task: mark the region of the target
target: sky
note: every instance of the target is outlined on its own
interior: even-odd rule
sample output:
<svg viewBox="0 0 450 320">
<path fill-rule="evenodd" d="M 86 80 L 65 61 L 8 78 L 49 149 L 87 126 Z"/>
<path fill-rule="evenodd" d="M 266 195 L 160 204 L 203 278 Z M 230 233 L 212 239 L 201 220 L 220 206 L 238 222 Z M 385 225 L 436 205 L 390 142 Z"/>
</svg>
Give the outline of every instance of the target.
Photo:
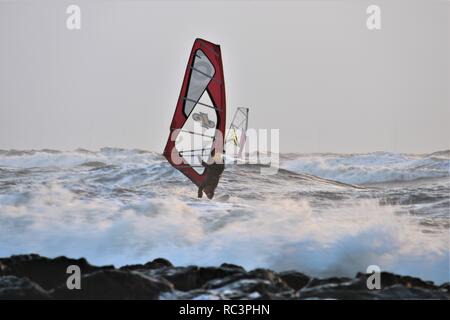
<svg viewBox="0 0 450 320">
<path fill-rule="evenodd" d="M 282 152 L 361 152 L 384 151 L 416 153 L 426 153 L 450 148 L 450 2 L 445 0 L 369 1 L 124 1 L 0 0 L 0 149 L 50 149 L 71 150 L 79 147 L 94 150 L 104 147 L 136 148 L 162 152 L 169 133 L 169 126 L 178 97 L 188 57 L 194 40 L 199 37 L 221 45 L 225 76 L 228 122 L 237 107 L 250 107 L 249 127 L 280 130 L 280 147 Z M 76 3 L 81 9 L 81 30 L 68 30 L 66 26 L 66 7 Z M 367 7 L 376 3 L 381 9 L 381 30 L 370 30 L 366 27 Z"/>
</svg>

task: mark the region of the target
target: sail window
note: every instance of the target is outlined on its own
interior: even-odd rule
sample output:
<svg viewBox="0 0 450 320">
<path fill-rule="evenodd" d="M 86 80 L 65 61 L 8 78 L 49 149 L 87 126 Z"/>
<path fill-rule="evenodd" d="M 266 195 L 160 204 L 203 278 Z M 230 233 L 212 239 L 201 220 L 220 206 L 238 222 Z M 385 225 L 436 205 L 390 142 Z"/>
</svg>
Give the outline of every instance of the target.
<svg viewBox="0 0 450 320">
<path fill-rule="evenodd" d="M 214 77 L 215 71 L 214 67 L 202 50 L 198 49 L 195 53 L 194 61 L 191 67 L 191 75 L 189 81 L 187 95 L 185 98 L 184 111 L 187 118 L 194 108 L 200 98 L 203 94 L 212 78 Z"/>
</svg>

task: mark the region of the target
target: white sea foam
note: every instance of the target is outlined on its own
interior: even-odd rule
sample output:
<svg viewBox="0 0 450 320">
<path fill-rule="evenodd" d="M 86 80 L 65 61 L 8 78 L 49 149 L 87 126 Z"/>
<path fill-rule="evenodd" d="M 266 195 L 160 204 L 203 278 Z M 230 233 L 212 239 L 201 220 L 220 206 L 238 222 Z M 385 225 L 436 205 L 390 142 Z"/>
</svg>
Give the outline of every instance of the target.
<svg viewBox="0 0 450 320">
<path fill-rule="evenodd" d="M 286 169 L 301 173 L 307 173 L 342 182 L 356 184 L 365 184 L 398 181 L 409 181 L 422 178 L 448 177 L 450 174 L 450 160 L 445 154 L 439 155 L 416 155 L 398 154 L 382 152 L 348 155 L 321 154 L 311 155 L 299 155 L 292 159 L 283 162 L 282 167 Z"/>
<path fill-rule="evenodd" d="M 120 201 L 93 198 L 81 200 L 68 190 L 56 184 L 40 187 L 24 202 L 19 203 L 3 202 L 0 208 L 0 256 L 8 256 L 12 254 L 35 252 L 47 256 L 68 255 L 74 257 L 85 257 L 93 263 L 122 265 L 147 261 L 160 256 L 167 258 L 177 265 L 197 264 L 204 265 L 215 265 L 225 262 L 240 264 L 247 268 L 266 267 L 278 270 L 296 269 L 312 275 L 322 276 L 343 275 L 351 276 L 373 264 L 379 265 L 383 270 L 417 276 L 440 283 L 449 280 L 449 230 L 437 229 L 427 233 L 412 216 L 396 214 L 396 208 L 391 206 L 380 206 L 376 201 L 358 201 L 354 205 L 317 210 L 306 201 L 283 200 L 249 201 L 244 205 L 234 198 L 224 204 L 217 202 L 206 205 L 181 201 L 177 196 L 170 196 L 164 199 L 142 199 L 124 204 Z"/>
<path fill-rule="evenodd" d="M 294 269 L 316 276 L 354 275 L 357 271 L 365 271 L 368 265 L 375 264 L 388 271 L 417 276 L 440 283 L 449 280 L 449 239 L 448 184 L 418 184 L 416 189 L 360 189 L 281 171 L 275 176 L 260 176 L 257 168 L 250 166 L 227 167 L 214 200 L 196 199 L 196 187 L 181 174 L 169 166 L 161 155 L 135 150 L 103 149 L 98 152 L 77 151 L 69 152 L 0 152 L 0 256 L 33 252 L 47 256 L 85 257 L 93 263 L 121 265 L 146 262 L 157 257 L 164 257 L 179 265 L 215 265 L 225 262 L 240 264 L 247 268 L 266 267 L 281 270 Z M 448 157 L 445 153 L 423 156 L 375 153 L 366 155 L 291 155 L 282 164 L 287 168 L 351 183 L 365 183 L 392 180 L 448 176 Z"/>
<path fill-rule="evenodd" d="M 80 149 L 75 151 L 59 152 L 54 151 L 50 152 L 45 150 L 5 152 L 0 153 L 0 167 L 17 168 L 31 168 L 54 167 L 65 168 L 80 165 L 91 162 L 106 162 L 110 164 L 142 163 L 147 164 L 153 162 L 161 157 L 155 153 L 151 152 L 146 152 L 138 150 L 128 150 L 113 148 L 103 148 L 98 153 Z"/>
</svg>

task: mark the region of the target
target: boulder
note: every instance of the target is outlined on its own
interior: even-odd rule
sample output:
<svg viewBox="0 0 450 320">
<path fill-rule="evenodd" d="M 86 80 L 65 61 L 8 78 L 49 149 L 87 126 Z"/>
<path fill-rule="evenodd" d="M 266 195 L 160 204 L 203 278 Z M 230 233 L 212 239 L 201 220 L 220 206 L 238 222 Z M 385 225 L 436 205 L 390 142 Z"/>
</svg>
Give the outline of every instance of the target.
<svg viewBox="0 0 450 320">
<path fill-rule="evenodd" d="M 168 267 L 156 269 L 148 269 L 136 270 L 145 275 L 163 277 L 174 285 L 175 289 L 182 291 L 188 291 L 200 288 L 209 281 L 215 279 L 220 279 L 241 272 L 239 268 L 217 267 L 207 267 L 190 266 L 186 267 Z"/>
<path fill-rule="evenodd" d="M 290 287 L 295 290 L 299 290 L 306 286 L 311 280 L 311 278 L 307 276 L 302 273 L 295 271 L 286 271 L 278 274 L 279 277 Z"/>
<path fill-rule="evenodd" d="M 52 292 L 53 297 L 60 299 L 143 299 L 152 300 L 159 299 L 160 294 L 163 292 L 173 291 L 173 286 L 168 282 L 162 278 L 148 277 L 136 272 L 119 270 L 103 270 L 81 277 L 81 289 L 76 289 L 70 290 L 64 285 L 57 288 Z"/>
<path fill-rule="evenodd" d="M 19 277 L 26 277 L 38 284 L 44 289 L 49 290 L 65 283 L 69 275 L 67 272 L 67 267 L 71 265 L 77 265 L 80 269 L 82 274 L 87 274 L 99 270 L 104 270 L 113 269 L 113 266 L 96 267 L 89 264 L 86 259 L 72 259 L 64 257 L 59 257 L 51 259 L 34 254 L 28 255 L 18 255 L 0 259 L 0 276 L 9 275 L 13 275 Z"/>
<path fill-rule="evenodd" d="M 158 269 L 170 267 L 173 267 L 172 263 L 166 259 L 162 258 L 157 258 L 152 261 L 148 262 L 145 264 L 141 264 L 127 265 L 120 268 L 122 270 L 133 270 L 154 269 Z"/>
<path fill-rule="evenodd" d="M 284 280 L 271 270 L 263 269 L 256 269 L 249 272 L 240 272 L 221 278 L 211 280 L 204 285 L 203 289 L 208 290 L 216 295 L 218 295 L 225 299 L 292 299 L 296 295 L 294 290 L 284 282 Z"/>
<path fill-rule="evenodd" d="M 433 290 L 438 288 L 433 282 L 429 281 L 425 281 L 415 277 L 407 276 L 403 276 L 395 274 L 388 272 L 381 272 L 380 274 L 381 284 L 381 288 L 383 288 L 395 285 L 400 284 L 408 288 L 416 287 L 418 288 L 431 289 Z M 372 274 L 359 273 L 355 276 L 366 284 L 367 278 Z"/>
<path fill-rule="evenodd" d="M 24 299 L 28 300 L 49 299 L 51 298 L 48 292 L 41 287 L 37 284 L 33 282 L 26 278 L 21 278 L 14 276 L 0 276 L 0 300 L 20 300 Z"/>
<path fill-rule="evenodd" d="M 96 267 L 91 265 L 84 259 L 73 259 L 62 257 L 51 259 L 32 254 L 15 256 L 0 259 L 0 299 L 173 299 L 194 299 L 198 300 L 227 299 L 395 299 L 450 299 L 449 282 L 438 286 L 431 282 L 408 276 L 402 276 L 387 272 L 381 272 L 381 289 L 369 290 L 366 283 L 371 274 L 358 273 L 354 278 L 342 277 L 312 278 L 298 271 L 288 271 L 277 273 L 268 269 L 256 269 L 249 271 L 240 266 L 224 263 L 218 267 L 201 267 L 197 266 L 175 267 L 166 259 L 159 258 L 144 264 L 128 265 L 116 270 L 113 266 Z M 70 275 L 66 273 L 68 265 L 77 265 L 81 270 L 81 289 L 68 290 L 66 283 Z"/>
</svg>

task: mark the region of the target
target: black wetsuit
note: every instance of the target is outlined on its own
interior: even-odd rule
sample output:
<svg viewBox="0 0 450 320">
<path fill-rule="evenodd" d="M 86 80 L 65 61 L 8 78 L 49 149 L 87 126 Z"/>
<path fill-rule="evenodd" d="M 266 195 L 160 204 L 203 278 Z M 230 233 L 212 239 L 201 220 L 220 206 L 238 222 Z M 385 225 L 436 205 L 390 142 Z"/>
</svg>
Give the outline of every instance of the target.
<svg viewBox="0 0 450 320">
<path fill-rule="evenodd" d="M 203 161 L 201 165 L 205 167 L 205 173 L 207 177 L 203 184 L 199 187 L 198 192 L 198 197 L 201 198 L 204 191 L 208 198 L 212 199 L 214 195 L 214 192 L 218 184 L 220 177 L 224 170 L 224 163 L 216 163 L 208 164 Z"/>
</svg>

